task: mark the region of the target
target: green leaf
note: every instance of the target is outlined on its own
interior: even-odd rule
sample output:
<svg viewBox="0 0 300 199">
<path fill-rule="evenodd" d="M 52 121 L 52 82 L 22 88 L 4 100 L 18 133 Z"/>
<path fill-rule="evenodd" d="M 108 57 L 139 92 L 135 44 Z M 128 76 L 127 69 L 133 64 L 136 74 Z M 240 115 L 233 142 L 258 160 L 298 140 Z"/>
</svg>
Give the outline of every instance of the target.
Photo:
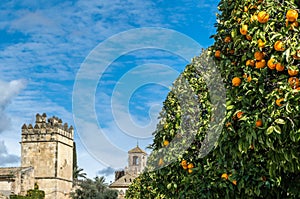
<svg viewBox="0 0 300 199">
<path fill-rule="evenodd" d="M 279 118 L 275 120 L 275 123 L 280 124 L 285 124 L 286 123 L 283 119 Z"/>
<path fill-rule="evenodd" d="M 172 185 L 172 183 L 170 183 L 167 185 L 167 189 L 171 189 Z"/>
<path fill-rule="evenodd" d="M 230 110 L 234 108 L 234 105 L 229 105 L 228 107 L 227 105 L 227 110 Z"/>
<path fill-rule="evenodd" d="M 281 130 L 280 126 L 276 125 L 274 127 L 275 132 L 279 134 L 281 134 Z"/>
<path fill-rule="evenodd" d="M 266 132 L 267 135 L 271 135 L 269 134 L 273 133 L 274 129 L 274 126 L 270 126 L 270 128 L 269 126 Z"/>
<path fill-rule="evenodd" d="M 292 110 L 288 102 L 286 106 L 286 110 L 288 113 L 292 113 Z"/>
</svg>

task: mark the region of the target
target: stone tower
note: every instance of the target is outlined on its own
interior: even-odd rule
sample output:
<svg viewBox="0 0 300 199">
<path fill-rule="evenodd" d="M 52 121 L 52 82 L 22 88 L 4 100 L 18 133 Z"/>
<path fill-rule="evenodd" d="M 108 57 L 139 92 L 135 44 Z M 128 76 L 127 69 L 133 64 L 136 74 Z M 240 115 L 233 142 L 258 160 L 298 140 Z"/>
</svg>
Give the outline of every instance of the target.
<svg viewBox="0 0 300 199">
<path fill-rule="evenodd" d="M 26 125 L 25 123 L 22 127 L 21 154 L 21 167 L 27 167 L 32 166 L 34 169 L 35 180 L 38 184 L 41 190 L 45 190 L 46 199 L 66 199 L 72 188 L 73 176 L 73 150 L 74 144 L 73 139 L 74 131 L 72 126 L 69 127 L 67 123 L 63 124 L 61 119 L 54 117 L 47 119 L 45 112 L 43 115 L 37 114 L 34 126 L 32 124 Z"/>
<path fill-rule="evenodd" d="M 125 173 L 128 173 L 139 174 L 143 171 L 146 166 L 147 160 L 147 153 L 144 151 L 137 145 L 136 147 L 128 151 L 128 166 L 125 171 Z"/>
</svg>

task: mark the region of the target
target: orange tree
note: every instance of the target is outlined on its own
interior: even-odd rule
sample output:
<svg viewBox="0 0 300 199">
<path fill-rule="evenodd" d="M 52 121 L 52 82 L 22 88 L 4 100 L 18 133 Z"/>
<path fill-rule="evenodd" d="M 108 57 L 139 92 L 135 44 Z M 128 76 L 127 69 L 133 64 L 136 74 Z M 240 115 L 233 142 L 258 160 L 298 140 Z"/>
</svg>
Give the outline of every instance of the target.
<svg viewBox="0 0 300 199">
<path fill-rule="evenodd" d="M 199 157 L 199 148 L 201 148 L 207 127 L 207 121 L 212 120 L 208 92 L 203 84 L 203 80 L 194 69 L 197 61 L 192 62 L 183 73 L 197 94 L 202 94 L 199 103 L 206 112 L 202 110 L 199 120 L 202 125 L 196 126 L 199 130 L 189 148 L 184 153 L 177 156 L 177 161 L 170 164 L 160 169 L 142 174 L 129 189 L 127 193 L 127 198 L 287 198 L 300 198 L 300 192 L 300 114 L 299 70 L 300 64 L 300 32 L 298 15 L 300 11 L 299 1 L 287 0 L 235 0 L 222 0 L 217 8 L 221 11 L 217 17 L 217 32 L 213 37 L 215 41 L 214 45 L 209 48 L 209 52 L 214 58 L 216 64 L 223 78 L 226 91 L 226 115 L 222 132 L 216 144 L 216 148 L 204 157 Z M 164 147 L 164 139 L 170 141 L 186 131 L 177 131 L 183 120 L 184 115 L 179 107 L 178 101 L 179 95 L 173 96 L 171 90 L 164 104 L 164 111 L 157 129 L 154 135 L 154 142 L 152 146 L 154 152 Z M 158 165 L 163 166 L 167 155 L 157 158 Z"/>
</svg>

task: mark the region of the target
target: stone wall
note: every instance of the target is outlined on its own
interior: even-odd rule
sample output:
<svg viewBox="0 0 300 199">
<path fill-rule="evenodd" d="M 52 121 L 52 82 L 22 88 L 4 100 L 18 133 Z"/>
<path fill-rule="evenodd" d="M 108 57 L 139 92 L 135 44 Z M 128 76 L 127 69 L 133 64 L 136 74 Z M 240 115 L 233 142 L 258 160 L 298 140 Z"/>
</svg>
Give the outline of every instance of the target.
<svg viewBox="0 0 300 199">
<path fill-rule="evenodd" d="M 62 120 L 56 117 L 49 118 L 48 121 L 46 114 L 41 115 L 37 114 L 36 117 L 36 122 L 34 125 L 30 124 L 28 125 L 24 124 L 22 127 L 21 156 L 21 166 L 33 166 L 35 171 L 35 179 L 41 190 L 45 191 L 46 199 L 63 199 L 68 198 L 68 194 L 72 190 L 73 170 L 73 146 L 74 148 L 73 137 L 74 131 L 72 126 L 69 127 L 67 123 L 62 124 Z"/>
</svg>

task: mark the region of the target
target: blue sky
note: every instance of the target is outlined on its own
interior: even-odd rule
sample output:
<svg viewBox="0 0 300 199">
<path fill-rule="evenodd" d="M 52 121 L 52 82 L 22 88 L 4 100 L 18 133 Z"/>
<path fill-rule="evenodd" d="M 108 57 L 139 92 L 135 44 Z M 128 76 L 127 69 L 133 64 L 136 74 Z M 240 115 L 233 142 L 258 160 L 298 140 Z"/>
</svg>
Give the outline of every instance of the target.
<svg viewBox="0 0 300 199">
<path fill-rule="evenodd" d="M 214 26 L 218 0 L 180 0 L 176 1 L 152 0 L 139 1 L 135 0 L 112 0 L 108 1 L 100 0 L 71 0 L 67 1 L 55 0 L 50 1 L 40 0 L 2 0 L 0 6 L 0 142 L 0 166 L 19 166 L 20 146 L 20 133 L 22 124 L 34 123 L 36 113 L 45 113 L 49 116 L 57 116 L 76 127 L 73 117 L 72 98 L 74 84 L 78 72 L 88 56 L 102 42 L 119 33 L 137 28 L 151 27 L 171 29 L 183 34 L 193 39 L 205 48 L 212 44 L 213 40 L 208 37 L 215 32 Z M 177 75 L 169 75 L 167 71 L 181 72 L 188 62 L 172 53 L 157 49 L 140 49 L 118 57 L 104 72 L 99 79 L 94 95 L 95 102 L 94 106 L 99 126 L 112 145 L 125 153 L 136 145 L 137 139 L 141 148 L 145 149 L 147 145 L 151 143 L 151 132 L 142 132 L 124 133 L 122 124 L 118 125 L 114 116 L 119 116 L 118 121 L 127 122 L 128 118 L 139 126 L 155 125 L 164 100 L 168 92 L 168 88 L 175 79 Z M 89 146 L 80 139 L 80 135 L 76 131 L 75 140 L 77 144 L 78 160 L 79 167 L 83 168 L 90 178 L 96 175 L 106 175 L 108 180 L 113 180 L 113 168 L 106 162 L 89 151 Z M 124 84 L 136 85 L 136 78 L 146 79 L 155 73 L 162 80 L 158 83 L 149 81 L 146 85 L 140 85 L 132 92 L 126 104 L 122 104 L 123 92 L 117 85 L 121 85 L 123 79 L 130 76 Z M 115 157 L 112 150 L 108 149 L 105 153 L 120 162 L 120 169 L 126 165 L 126 158 Z M 112 100 L 115 100 L 115 110 L 112 112 Z M 128 124 L 127 131 L 132 130 Z M 171 69 L 165 70 L 165 65 Z"/>
</svg>

